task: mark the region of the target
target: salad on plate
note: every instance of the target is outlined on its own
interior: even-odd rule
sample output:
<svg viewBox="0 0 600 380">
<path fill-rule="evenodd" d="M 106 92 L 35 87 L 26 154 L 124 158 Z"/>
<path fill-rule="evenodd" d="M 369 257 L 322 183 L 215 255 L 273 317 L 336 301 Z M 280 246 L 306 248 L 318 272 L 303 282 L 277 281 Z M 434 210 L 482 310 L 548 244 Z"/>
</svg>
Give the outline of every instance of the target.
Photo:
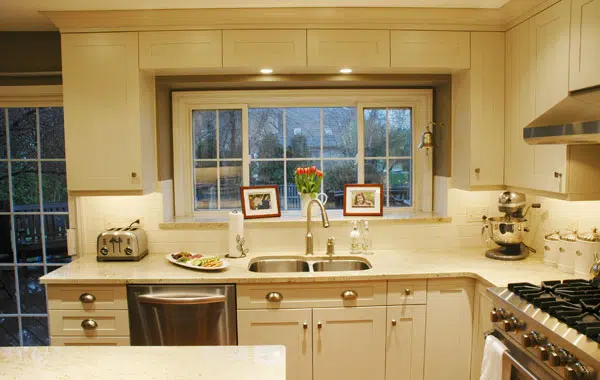
<svg viewBox="0 0 600 380">
<path fill-rule="evenodd" d="M 185 264 L 191 266 L 202 268 L 218 268 L 223 267 L 224 263 L 219 256 L 206 256 L 198 253 L 182 252 L 172 253 L 171 256 L 177 263 Z"/>
</svg>

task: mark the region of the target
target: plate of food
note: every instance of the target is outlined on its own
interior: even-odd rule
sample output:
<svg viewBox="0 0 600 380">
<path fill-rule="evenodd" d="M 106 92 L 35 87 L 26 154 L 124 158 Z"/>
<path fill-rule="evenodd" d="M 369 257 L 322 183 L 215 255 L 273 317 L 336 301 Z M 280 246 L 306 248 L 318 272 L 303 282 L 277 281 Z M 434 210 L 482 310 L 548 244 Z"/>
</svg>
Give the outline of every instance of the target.
<svg viewBox="0 0 600 380">
<path fill-rule="evenodd" d="M 222 270 L 230 266 L 228 262 L 215 255 L 206 255 L 198 253 L 186 252 L 176 252 L 166 255 L 166 259 L 172 263 L 184 267 L 198 270 L 215 271 Z"/>
</svg>

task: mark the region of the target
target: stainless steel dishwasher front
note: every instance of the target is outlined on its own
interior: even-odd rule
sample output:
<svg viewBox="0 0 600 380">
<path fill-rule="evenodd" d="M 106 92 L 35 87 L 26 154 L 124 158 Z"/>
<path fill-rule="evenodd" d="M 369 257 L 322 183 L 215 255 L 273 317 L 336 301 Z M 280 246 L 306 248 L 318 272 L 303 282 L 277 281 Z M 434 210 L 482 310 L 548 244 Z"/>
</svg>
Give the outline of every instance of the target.
<svg viewBox="0 0 600 380">
<path fill-rule="evenodd" d="M 128 298 L 130 329 L 132 346 L 184 346 L 237 345 L 237 329 L 235 285 L 128 285 Z"/>
</svg>

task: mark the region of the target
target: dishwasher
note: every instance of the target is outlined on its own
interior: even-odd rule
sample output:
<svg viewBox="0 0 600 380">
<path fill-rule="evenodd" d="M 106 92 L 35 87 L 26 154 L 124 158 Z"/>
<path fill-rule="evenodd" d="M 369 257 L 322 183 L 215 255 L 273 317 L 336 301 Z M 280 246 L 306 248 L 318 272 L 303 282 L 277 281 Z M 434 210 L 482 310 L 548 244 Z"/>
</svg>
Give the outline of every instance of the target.
<svg viewBox="0 0 600 380">
<path fill-rule="evenodd" d="M 185 285 L 128 285 L 127 292 L 129 311 L 131 346 L 204 346 L 237 345 L 237 330 L 235 285 Z"/>
</svg>

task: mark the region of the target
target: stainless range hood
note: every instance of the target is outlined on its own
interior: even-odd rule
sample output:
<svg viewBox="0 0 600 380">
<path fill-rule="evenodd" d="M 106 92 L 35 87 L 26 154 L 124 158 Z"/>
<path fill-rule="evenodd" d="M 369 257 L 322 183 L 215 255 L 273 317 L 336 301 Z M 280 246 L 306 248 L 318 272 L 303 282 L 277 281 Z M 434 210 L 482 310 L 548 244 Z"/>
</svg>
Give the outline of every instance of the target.
<svg viewBox="0 0 600 380">
<path fill-rule="evenodd" d="M 572 93 L 567 97 L 530 123 L 523 131 L 524 140 L 529 144 L 600 144 L 600 87 Z"/>
</svg>

